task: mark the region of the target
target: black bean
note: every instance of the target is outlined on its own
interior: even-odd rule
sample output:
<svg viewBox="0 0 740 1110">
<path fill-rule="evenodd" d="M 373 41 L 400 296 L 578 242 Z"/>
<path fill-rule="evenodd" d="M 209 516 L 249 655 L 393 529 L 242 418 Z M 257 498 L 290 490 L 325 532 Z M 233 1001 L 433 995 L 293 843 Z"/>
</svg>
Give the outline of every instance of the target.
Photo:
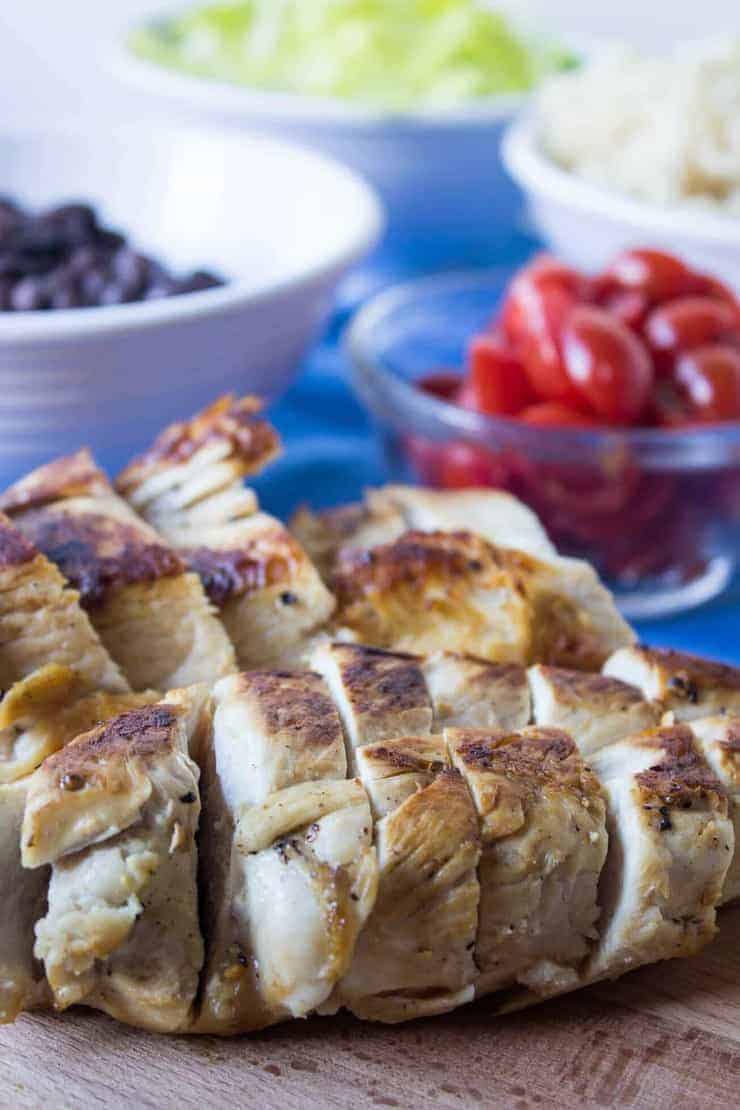
<svg viewBox="0 0 740 1110">
<path fill-rule="evenodd" d="M 222 284 L 221 279 L 207 270 L 198 270 L 178 278 L 157 260 L 134 250 L 119 232 L 101 225 L 93 208 L 86 203 L 72 202 L 50 207 L 38 213 L 25 212 L 12 198 L 0 197 L 0 310 L 16 311 L 120 304 L 206 290 Z"/>
<path fill-rule="evenodd" d="M 45 309 L 49 307 L 49 300 L 47 288 L 43 278 L 29 276 L 23 278 L 14 285 L 11 294 L 11 308 L 17 311 L 24 311 Z"/>
</svg>

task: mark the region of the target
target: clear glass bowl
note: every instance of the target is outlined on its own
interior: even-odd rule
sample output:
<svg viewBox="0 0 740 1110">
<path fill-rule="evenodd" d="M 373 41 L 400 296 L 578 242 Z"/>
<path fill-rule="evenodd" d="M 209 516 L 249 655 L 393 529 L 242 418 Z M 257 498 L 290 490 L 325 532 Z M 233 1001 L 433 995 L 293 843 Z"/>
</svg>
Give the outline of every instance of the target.
<svg viewBox="0 0 740 1110">
<path fill-rule="evenodd" d="M 507 268 L 445 275 L 412 282 L 380 293 L 359 312 L 346 332 L 355 389 L 370 411 L 382 437 L 390 473 L 395 480 L 415 480 L 431 486 L 483 485 L 506 489 L 525 501 L 537 512 L 560 551 L 590 560 L 614 590 L 624 613 L 633 618 L 667 615 L 702 603 L 722 592 L 732 577 L 740 550 L 740 423 L 714 425 L 695 430 L 631 429 L 589 430 L 527 426 L 511 418 L 494 418 L 468 411 L 419 389 L 415 383 L 436 371 L 462 372 L 468 340 L 488 325 L 512 274 Z"/>
</svg>

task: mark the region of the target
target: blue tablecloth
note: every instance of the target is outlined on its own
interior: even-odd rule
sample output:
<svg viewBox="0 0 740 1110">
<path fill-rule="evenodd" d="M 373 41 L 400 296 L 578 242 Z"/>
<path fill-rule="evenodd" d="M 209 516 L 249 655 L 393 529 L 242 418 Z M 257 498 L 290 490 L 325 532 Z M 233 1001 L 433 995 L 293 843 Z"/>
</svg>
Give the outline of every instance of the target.
<svg viewBox="0 0 740 1110">
<path fill-rule="evenodd" d="M 366 416 L 348 385 L 347 370 L 340 342 L 362 275 L 346 286 L 346 297 L 330 324 L 327 333 L 307 359 L 301 375 L 287 395 L 270 412 L 286 443 L 284 458 L 259 480 L 260 494 L 267 509 L 286 517 L 301 501 L 310 501 L 313 506 L 328 506 L 359 497 L 364 486 L 380 483 L 387 477 L 381 455 Z M 721 599 L 683 615 L 662 620 L 640 622 L 637 626 L 639 635 L 645 642 L 690 650 L 740 664 L 740 580 Z M 363 274 L 368 283 L 361 289 L 364 294 L 369 286 L 426 272 L 423 259 L 401 262 L 384 258 Z M 516 235 L 504 255 L 489 261 L 517 265 L 537 244 L 531 237 L 523 233 Z M 470 264 L 470 260 L 454 259 L 451 264 L 456 268 Z"/>
</svg>

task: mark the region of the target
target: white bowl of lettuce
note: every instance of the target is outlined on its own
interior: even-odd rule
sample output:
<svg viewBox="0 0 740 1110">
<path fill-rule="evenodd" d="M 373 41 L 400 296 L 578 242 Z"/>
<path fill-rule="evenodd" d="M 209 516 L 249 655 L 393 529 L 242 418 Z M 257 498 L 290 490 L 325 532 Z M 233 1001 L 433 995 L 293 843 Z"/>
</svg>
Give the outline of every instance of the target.
<svg viewBox="0 0 740 1110">
<path fill-rule="evenodd" d="M 116 53 L 115 68 L 120 77 L 176 112 L 238 127 L 269 130 L 314 147 L 353 166 L 378 188 L 389 211 L 389 235 L 400 245 L 423 249 L 429 263 L 449 257 L 450 250 L 479 250 L 483 261 L 506 237 L 516 193 L 500 167 L 499 141 L 504 125 L 539 81 L 553 71 L 573 64 L 574 56 L 556 44 L 526 34 L 490 5 L 479 0 L 234 0 L 158 16 L 132 29 Z"/>
</svg>

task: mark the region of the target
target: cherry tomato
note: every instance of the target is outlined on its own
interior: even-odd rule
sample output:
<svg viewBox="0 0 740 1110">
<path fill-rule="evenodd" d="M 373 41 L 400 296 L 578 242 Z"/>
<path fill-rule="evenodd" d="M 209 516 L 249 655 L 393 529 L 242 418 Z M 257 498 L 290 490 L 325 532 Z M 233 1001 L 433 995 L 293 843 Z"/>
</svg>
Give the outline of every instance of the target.
<svg viewBox="0 0 740 1110">
<path fill-rule="evenodd" d="M 650 309 L 650 301 L 646 295 L 637 290 L 626 290 L 622 289 L 614 292 L 601 304 L 610 314 L 633 331 L 639 331 Z"/>
<path fill-rule="evenodd" d="M 724 283 L 720 280 L 708 275 L 702 275 L 701 282 L 701 294 L 730 304 L 734 309 L 739 326 L 740 324 L 740 301 L 734 292 Z"/>
<path fill-rule="evenodd" d="M 704 296 L 676 298 L 652 311 L 645 322 L 644 335 L 655 356 L 656 368 L 659 372 L 669 373 L 674 355 L 733 336 L 736 331 L 736 314 L 732 306 L 727 302 Z"/>
<path fill-rule="evenodd" d="M 596 422 L 593 418 L 560 402 L 540 402 L 526 408 L 519 414 L 522 421 L 534 426 L 563 427 L 584 427 L 595 426 Z"/>
<path fill-rule="evenodd" d="M 470 346 L 469 357 L 471 394 L 479 411 L 491 415 L 515 415 L 535 399 L 528 377 L 520 361 L 494 335 L 480 335 L 473 340 Z"/>
<path fill-rule="evenodd" d="M 564 400 L 578 405 L 579 399 L 567 377 L 560 350 L 560 336 L 565 319 L 582 297 L 585 289 L 584 280 L 575 272 L 544 256 L 520 272 L 513 281 L 503 309 L 501 323 L 507 338 L 524 365 L 534 391 L 540 398 L 548 400 Z"/>
<path fill-rule="evenodd" d="M 509 472 L 500 457 L 482 447 L 464 442 L 453 442 L 440 447 L 439 485 L 447 489 L 457 489 L 475 487 L 506 487 Z"/>
<path fill-rule="evenodd" d="M 623 288 L 642 292 L 655 304 L 678 297 L 702 292 L 702 279 L 677 258 L 667 253 L 651 249 L 631 249 L 621 253 L 607 269 L 604 276 Z"/>
<path fill-rule="evenodd" d="M 577 306 L 571 313 L 563 331 L 563 352 L 566 369 L 573 386 L 588 403 L 593 411 L 609 424 L 632 424 L 640 419 L 649 402 L 654 379 L 653 366 L 645 345 L 626 327 L 602 309 L 589 306 Z"/>
<path fill-rule="evenodd" d="M 674 374 L 675 383 L 686 403 L 688 420 L 704 423 L 732 420 L 740 420 L 740 352 L 726 345 L 716 344 L 697 348 L 680 356 Z"/>
<path fill-rule="evenodd" d="M 419 387 L 425 392 L 445 400 L 454 400 L 461 387 L 463 381 L 459 373 L 449 370 L 440 370 L 429 374 L 419 381 Z"/>
</svg>

